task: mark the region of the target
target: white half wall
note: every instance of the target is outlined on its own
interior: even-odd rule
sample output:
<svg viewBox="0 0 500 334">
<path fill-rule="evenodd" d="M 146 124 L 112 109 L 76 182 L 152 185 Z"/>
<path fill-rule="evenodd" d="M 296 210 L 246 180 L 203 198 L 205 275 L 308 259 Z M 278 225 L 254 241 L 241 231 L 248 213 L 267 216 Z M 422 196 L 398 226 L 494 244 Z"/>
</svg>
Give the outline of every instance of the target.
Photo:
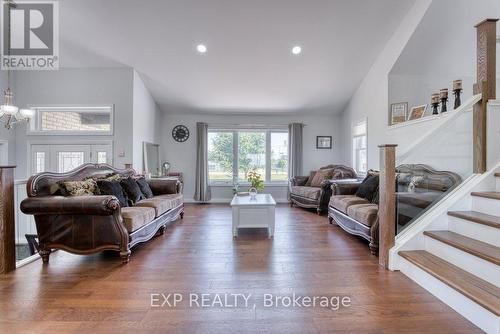
<svg viewBox="0 0 500 334">
<path fill-rule="evenodd" d="M 133 168 L 140 173 L 145 170 L 143 158 L 143 142 L 149 142 L 158 144 L 160 139 L 159 133 L 161 112 L 144 83 L 140 75 L 134 69 L 133 80 Z"/>
<path fill-rule="evenodd" d="M 248 125 L 255 124 L 278 125 L 286 125 L 293 122 L 301 122 L 305 124 L 304 133 L 304 158 L 303 172 L 307 174 L 312 170 L 331 163 L 342 163 L 344 143 L 342 141 L 342 127 L 339 116 L 333 115 L 322 115 L 300 116 L 296 115 L 264 116 L 218 115 L 196 114 L 179 114 L 163 113 L 161 126 L 162 130 L 161 139 L 162 161 L 167 161 L 171 163 L 173 171 L 181 171 L 184 175 L 184 190 L 185 198 L 188 202 L 193 199 L 195 185 L 196 143 L 196 122 L 203 122 L 219 125 L 228 124 L 239 124 Z M 190 138 L 184 143 L 177 143 L 171 136 L 172 128 L 179 124 L 186 125 L 190 131 Z M 232 197 L 231 187 L 212 187 L 212 200 L 229 202 Z M 333 150 L 324 150 L 316 149 L 316 136 L 333 136 Z M 265 192 L 272 193 L 276 200 L 286 200 L 286 186 L 271 186 L 266 188 Z"/>
</svg>

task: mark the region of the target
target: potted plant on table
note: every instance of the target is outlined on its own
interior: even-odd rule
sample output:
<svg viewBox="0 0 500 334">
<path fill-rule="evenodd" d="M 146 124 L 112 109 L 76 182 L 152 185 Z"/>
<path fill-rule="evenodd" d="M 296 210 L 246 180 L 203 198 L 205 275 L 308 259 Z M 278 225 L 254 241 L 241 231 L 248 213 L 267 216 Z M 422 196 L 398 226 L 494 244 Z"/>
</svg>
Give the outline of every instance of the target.
<svg viewBox="0 0 500 334">
<path fill-rule="evenodd" d="M 257 194 L 258 190 L 263 190 L 264 188 L 264 182 L 260 174 L 255 171 L 251 171 L 247 173 L 247 179 L 249 183 L 250 181 L 251 187 L 249 190 L 250 195 L 254 198 Z"/>
</svg>

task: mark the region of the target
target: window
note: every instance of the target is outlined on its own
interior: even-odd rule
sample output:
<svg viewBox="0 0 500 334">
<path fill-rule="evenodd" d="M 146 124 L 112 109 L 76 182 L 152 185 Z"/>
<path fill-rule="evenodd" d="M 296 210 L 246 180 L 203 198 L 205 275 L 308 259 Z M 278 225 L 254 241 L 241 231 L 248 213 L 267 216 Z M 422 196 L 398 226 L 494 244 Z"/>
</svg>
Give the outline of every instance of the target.
<svg viewBox="0 0 500 334">
<path fill-rule="evenodd" d="M 212 184 L 222 183 L 223 184 L 229 184 L 235 182 L 242 183 L 246 183 L 248 172 L 253 171 L 257 171 L 266 182 L 286 182 L 288 179 L 288 132 L 284 130 L 255 129 L 247 130 L 210 130 L 208 134 L 208 159 L 209 179 Z"/>
<path fill-rule="evenodd" d="M 357 173 L 362 174 L 366 174 L 367 170 L 367 120 L 365 119 L 353 125 L 352 133 L 353 137 L 353 143 L 352 147 L 353 151 L 353 166 Z"/>
<path fill-rule="evenodd" d="M 72 170 L 78 167 L 83 164 L 85 160 L 84 156 L 84 152 L 58 152 L 58 172 L 60 173 L 64 173 Z"/>
<path fill-rule="evenodd" d="M 35 112 L 35 118 L 30 124 L 29 132 L 39 134 L 44 134 L 81 135 L 87 134 L 112 135 L 113 106 L 98 107 L 70 107 L 59 106 L 57 107 L 32 107 Z"/>
<path fill-rule="evenodd" d="M 35 169 L 35 173 L 40 173 L 45 171 L 45 152 L 36 152 L 35 155 L 35 162 L 36 166 Z"/>
</svg>

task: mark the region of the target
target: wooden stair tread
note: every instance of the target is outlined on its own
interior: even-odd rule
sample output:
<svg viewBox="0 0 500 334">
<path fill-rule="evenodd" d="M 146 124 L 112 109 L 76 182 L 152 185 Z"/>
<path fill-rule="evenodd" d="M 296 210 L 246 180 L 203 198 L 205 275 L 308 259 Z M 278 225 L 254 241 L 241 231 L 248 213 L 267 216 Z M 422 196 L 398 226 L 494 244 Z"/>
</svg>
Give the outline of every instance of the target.
<svg viewBox="0 0 500 334">
<path fill-rule="evenodd" d="M 500 228 L 500 217 L 486 214 L 480 212 L 474 211 L 449 211 L 447 215 L 467 220 L 476 223 L 496 228 Z"/>
<path fill-rule="evenodd" d="M 423 250 L 418 250 L 414 251 L 400 251 L 398 254 L 421 269 L 428 273 L 475 302 L 496 315 L 500 316 L 500 288 L 471 274 L 448 262 Z"/>
<path fill-rule="evenodd" d="M 472 196 L 481 197 L 492 199 L 500 200 L 500 192 L 497 192 L 491 191 L 489 192 L 472 192 L 471 194 Z"/>
<path fill-rule="evenodd" d="M 493 263 L 500 266 L 500 248 L 487 243 L 482 242 L 478 240 L 474 239 L 449 231 L 424 231 L 424 235 L 432 238 L 468 253 Z"/>
<path fill-rule="evenodd" d="M 500 173 L 495 173 L 495 177 L 500 177 Z"/>
</svg>

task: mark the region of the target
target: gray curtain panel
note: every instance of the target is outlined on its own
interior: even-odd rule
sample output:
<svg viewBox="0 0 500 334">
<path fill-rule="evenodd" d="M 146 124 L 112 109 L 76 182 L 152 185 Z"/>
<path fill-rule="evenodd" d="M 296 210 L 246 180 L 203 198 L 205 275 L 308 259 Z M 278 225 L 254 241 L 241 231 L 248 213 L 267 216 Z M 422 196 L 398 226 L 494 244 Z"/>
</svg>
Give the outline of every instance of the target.
<svg viewBox="0 0 500 334">
<path fill-rule="evenodd" d="M 289 178 L 302 175 L 303 170 L 303 130 L 304 124 L 300 123 L 290 123 L 289 126 Z"/>
<path fill-rule="evenodd" d="M 197 143 L 196 177 L 195 191 L 194 200 L 202 202 L 208 202 L 211 198 L 211 193 L 209 185 L 208 174 L 208 124 L 204 123 L 197 123 L 196 139 Z"/>
</svg>

